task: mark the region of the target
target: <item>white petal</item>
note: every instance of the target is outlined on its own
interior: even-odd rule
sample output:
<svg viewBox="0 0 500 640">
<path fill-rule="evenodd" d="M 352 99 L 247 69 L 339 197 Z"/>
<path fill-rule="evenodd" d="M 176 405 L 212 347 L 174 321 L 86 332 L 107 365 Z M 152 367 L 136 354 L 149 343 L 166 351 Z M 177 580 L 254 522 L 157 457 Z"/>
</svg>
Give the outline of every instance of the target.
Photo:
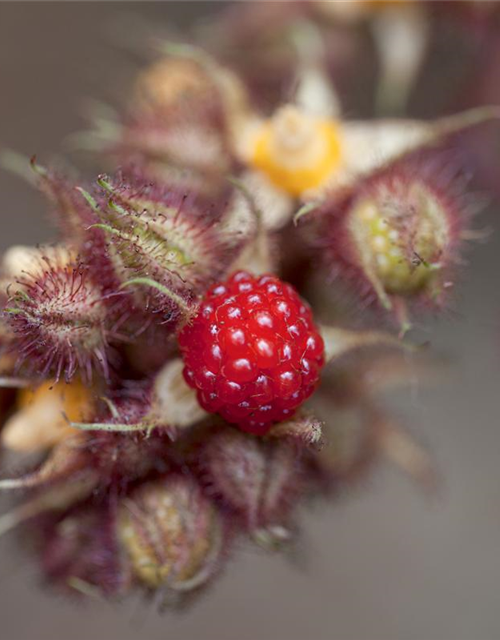
<svg viewBox="0 0 500 640">
<path fill-rule="evenodd" d="M 436 131 L 434 124 L 421 121 L 409 120 L 378 120 L 371 122 L 344 122 L 342 129 L 342 155 L 345 174 L 353 179 L 361 174 L 366 173 L 394 159 L 400 155 L 430 141 L 435 137 Z"/>
<path fill-rule="evenodd" d="M 377 14 L 371 24 L 374 34 L 381 67 L 381 75 L 377 92 L 377 106 L 379 111 L 396 110 L 403 110 L 415 81 L 427 48 L 429 36 L 429 25 L 426 13 L 421 6 L 398 6 L 388 7 Z"/>
<path fill-rule="evenodd" d="M 344 122 L 342 126 L 342 168 L 332 176 L 330 186 L 341 186 L 350 183 L 363 174 L 368 173 L 396 159 L 405 153 L 415 150 L 419 147 L 432 144 L 454 134 L 488 121 L 500 119 L 500 106 L 481 106 L 432 121 L 393 119 Z"/>
<path fill-rule="evenodd" d="M 252 171 L 244 174 L 240 179 L 254 198 L 256 206 L 260 211 L 264 227 L 268 230 L 273 230 L 278 229 L 286 225 L 290 220 L 295 210 L 294 199 L 283 191 L 274 186 L 265 174 L 257 171 Z"/>
<path fill-rule="evenodd" d="M 166 364 L 156 377 L 154 389 L 154 397 L 152 403 L 152 415 L 158 423 L 174 427 L 185 427 L 190 426 L 201 420 L 208 415 L 200 406 L 197 400 L 195 391 L 187 385 L 182 375 L 183 364 L 182 359 L 178 358 Z"/>
<path fill-rule="evenodd" d="M 5 423 L 1 433 L 1 441 L 4 446 L 14 451 L 25 452 L 38 452 L 51 447 L 71 435 L 75 435 L 75 430 L 67 422 L 62 413 L 63 405 L 60 395 L 55 393 L 48 393 L 42 398 L 18 411 Z"/>
</svg>

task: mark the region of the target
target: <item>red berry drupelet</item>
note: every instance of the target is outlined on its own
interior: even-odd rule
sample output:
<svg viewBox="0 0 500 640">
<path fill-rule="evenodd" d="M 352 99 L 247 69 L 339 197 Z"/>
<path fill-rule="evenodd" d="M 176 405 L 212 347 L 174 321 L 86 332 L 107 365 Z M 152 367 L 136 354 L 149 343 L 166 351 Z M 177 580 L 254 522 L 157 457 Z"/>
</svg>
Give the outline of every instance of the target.
<svg viewBox="0 0 500 640">
<path fill-rule="evenodd" d="M 312 393 L 318 384 L 321 369 L 324 364 L 324 343 L 313 321 L 311 310 L 292 286 L 271 275 L 256 277 L 244 271 L 237 271 L 226 281 L 211 288 L 202 301 L 194 319 L 180 330 L 179 339 L 184 361 L 184 376 L 188 384 L 196 390 L 200 404 L 208 412 L 220 414 L 224 419 L 245 431 L 259 435 L 265 434 L 273 424 L 288 419 Z"/>
</svg>

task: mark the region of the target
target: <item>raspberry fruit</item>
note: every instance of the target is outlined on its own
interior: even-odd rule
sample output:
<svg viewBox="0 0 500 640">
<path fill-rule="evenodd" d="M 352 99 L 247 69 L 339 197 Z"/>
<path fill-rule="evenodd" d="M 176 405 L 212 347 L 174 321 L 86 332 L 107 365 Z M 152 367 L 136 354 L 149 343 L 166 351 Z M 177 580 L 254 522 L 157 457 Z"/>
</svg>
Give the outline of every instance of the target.
<svg viewBox="0 0 500 640">
<path fill-rule="evenodd" d="M 178 336 L 184 360 L 184 376 L 188 384 L 196 390 L 200 405 L 209 412 L 219 414 L 230 423 L 238 425 L 242 430 L 259 435 L 265 434 L 273 424 L 289 418 L 312 393 L 318 384 L 320 371 L 324 364 L 324 343 L 313 322 L 311 310 L 292 286 L 271 275 L 255 277 L 244 271 L 237 271 L 225 282 L 216 285 L 210 289 L 201 303 L 193 321 L 183 327 Z"/>
</svg>

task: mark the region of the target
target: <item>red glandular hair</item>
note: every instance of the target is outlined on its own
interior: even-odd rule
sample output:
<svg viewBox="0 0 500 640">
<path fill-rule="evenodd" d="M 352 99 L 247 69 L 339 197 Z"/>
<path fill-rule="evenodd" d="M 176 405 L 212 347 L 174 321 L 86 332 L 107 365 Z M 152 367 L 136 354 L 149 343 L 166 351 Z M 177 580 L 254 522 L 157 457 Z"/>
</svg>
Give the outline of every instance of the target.
<svg viewBox="0 0 500 640">
<path fill-rule="evenodd" d="M 97 225 L 106 237 L 105 256 L 117 279 L 123 283 L 134 278 L 147 278 L 189 301 L 221 276 L 241 247 L 234 237 L 224 232 L 219 224 L 222 211 L 217 207 L 198 206 L 195 195 L 181 192 L 167 185 L 153 183 L 144 179 L 142 174 L 113 178 L 102 176 L 99 180 L 103 190 L 98 199 L 100 221 Z M 134 303 L 151 313 L 172 311 L 172 300 L 156 289 L 134 289 Z"/>
<path fill-rule="evenodd" d="M 284 439 L 268 440 L 257 438 L 230 428 L 213 429 L 197 453 L 197 463 L 199 476 L 208 493 L 232 511 L 245 528 L 254 534 L 261 530 L 269 530 L 287 524 L 293 508 L 294 501 L 303 494 L 307 487 L 305 471 L 304 454 L 295 444 Z"/>
<path fill-rule="evenodd" d="M 85 379 L 90 380 L 94 369 L 106 378 L 110 376 L 110 365 L 113 360 L 111 345 L 120 341 L 122 337 L 118 332 L 119 318 L 116 301 L 106 300 L 90 274 L 88 267 L 80 263 L 69 264 L 47 260 L 41 261 L 39 269 L 19 280 L 20 289 L 11 297 L 5 312 L 15 336 L 13 343 L 19 366 L 24 364 L 29 370 L 42 375 L 53 375 L 57 380 L 63 375 L 67 380 L 71 379 L 77 370 Z"/>
<path fill-rule="evenodd" d="M 124 591 L 129 585 L 130 575 L 120 553 L 115 530 L 115 508 L 109 503 L 98 504 L 94 501 L 80 504 L 65 512 L 63 516 L 49 517 L 43 519 L 39 528 L 41 559 L 43 569 L 48 581 L 75 596 L 83 585 L 88 589 L 97 589 L 100 594 L 108 596 L 116 595 Z"/>
</svg>

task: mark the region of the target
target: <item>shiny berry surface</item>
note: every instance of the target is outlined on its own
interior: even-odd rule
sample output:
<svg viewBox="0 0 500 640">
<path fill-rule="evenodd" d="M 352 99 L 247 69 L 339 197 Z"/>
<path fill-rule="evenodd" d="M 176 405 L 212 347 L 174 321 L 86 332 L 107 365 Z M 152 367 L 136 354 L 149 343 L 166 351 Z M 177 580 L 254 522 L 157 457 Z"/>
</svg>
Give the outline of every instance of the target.
<svg viewBox="0 0 500 640">
<path fill-rule="evenodd" d="M 226 281 L 210 288 L 203 300 L 193 321 L 183 327 L 179 335 L 179 341 L 184 361 L 184 377 L 189 386 L 195 389 L 201 406 L 207 411 L 220 414 L 224 419 L 246 431 L 259 435 L 266 433 L 274 423 L 286 420 L 311 395 L 318 383 L 321 369 L 324 364 L 324 347 L 322 338 L 313 322 L 310 308 L 299 296 L 294 288 L 271 275 L 256 277 L 239 270 Z"/>
</svg>

